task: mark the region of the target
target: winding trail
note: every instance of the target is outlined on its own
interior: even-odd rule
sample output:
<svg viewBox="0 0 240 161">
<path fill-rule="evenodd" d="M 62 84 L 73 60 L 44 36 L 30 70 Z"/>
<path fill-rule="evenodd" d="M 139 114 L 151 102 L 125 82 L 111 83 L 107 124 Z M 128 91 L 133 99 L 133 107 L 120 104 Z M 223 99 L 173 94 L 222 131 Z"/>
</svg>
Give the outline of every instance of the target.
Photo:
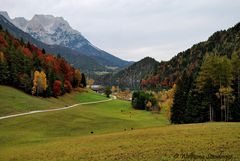
<svg viewBox="0 0 240 161">
<path fill-rule="evenodd" d="M 21 116 L 29 115 L 37 113 L 42 113 L 55 111 L 59 111 L 68 109 L 81 105 L 87 105 L 100 103 L 105 102 L 111 101 L 112 100 L 117 98 L 113 97 L 111 98 L 106 100 L 98 101 L 88 102 L 80 103 L 65 107 L 52 109 L 42 110 L 38 110 L 22 113 L 16 114 L 5 116 L 0 117 L 0 120 L 7 119 L 7 118 L 11 118 Z"/>
</svg>

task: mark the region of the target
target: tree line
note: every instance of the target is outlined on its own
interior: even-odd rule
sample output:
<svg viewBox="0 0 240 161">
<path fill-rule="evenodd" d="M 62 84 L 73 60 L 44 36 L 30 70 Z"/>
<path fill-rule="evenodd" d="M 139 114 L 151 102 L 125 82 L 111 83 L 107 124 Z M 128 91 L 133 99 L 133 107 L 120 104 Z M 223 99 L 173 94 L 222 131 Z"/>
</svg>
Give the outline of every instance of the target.
<svg viewBox="0 0 240 161">
<path fill-rule="evenodd" d="M 190 72 L 184 71 L 181 77 L 177 83 L 176 92 L 174 96 L 173 104 L 171 110 L 171 122 L 179 124 L 180 123 L 190 123 L 212 121 L 240 121 L 240 61 L 239 52 L 234 52 L 230 57 L 224 56 L 220 56 L 216 54 L 212 54 L 205 56 L 199 72 L 195 76 Z"/>
<path fill-rule="evenodd" d="M 78 87 L 86 87 L 86 79 L 84 74 L 80 70 L 73 67 L 63 58 L 60 55 L 56 56 L 46 53 L 45 49 L 40 49 L 30 42 L 26 43 L 22 40 L 15 39 L 11 34 L 3 30 L 0 26 L 0 84 L 13 86 L 33 95 L 47 97 L 54 96 L 56 97 L 64 94 L 67 92 L 71 92 L 72 89 Z"/>
</svg>

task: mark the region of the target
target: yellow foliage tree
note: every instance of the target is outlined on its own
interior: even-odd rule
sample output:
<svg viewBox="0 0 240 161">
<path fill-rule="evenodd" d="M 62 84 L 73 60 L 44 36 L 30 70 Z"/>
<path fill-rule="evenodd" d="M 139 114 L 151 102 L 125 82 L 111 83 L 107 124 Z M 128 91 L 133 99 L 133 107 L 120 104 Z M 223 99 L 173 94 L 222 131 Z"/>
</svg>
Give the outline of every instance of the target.
<svg viewBox="0 0 240 161">
<path fill-rule="evenodd" d="M 112 93 L 113 93 L 117 91 L 117 88 L 114 86 L 113 85 L 111 89 Z"/>
<path fill-rule="evenodd" d="M 146 105 L 146 106 L 148 109 L 149 111 L 152 107 L 152 105 L 151 101 L 148 101 Z"/>
<path fill-rule="evenodd" d="M 92 79 L 88 79 L 88 82 L 87 80 L 89 87 L 90 89 L 91 87 L 94 83 L 94 80 Z"/>
<path fill-rule="evenodd" d="M 79 69 L 76 69 L 74 73 L 74 76 L 77 82 L 77 87 L 81 86 L 80 85 L 80 84 L 82 77 L 81 73 Z"/>
<path fill-rule="evenodd" d="M 165 111 L 166 116 L 169 120 L 170 119 L 171 113 L 171 107 L 173 103 L 174 96 L 176 89 L 176 85 L 174 84 L 172 88 L 166 91 L 164 90 L 157 93 L 154 93 L 154 95 L 157 101 L 158 105 L 161 111 L 161 109 L 164 109 Z"/>
<path fill-rule="evenodd" d="M 170 119 L 171 115 L 171 108 L 173 104 L 174 96 L 174 95 L 176 91 L 176 84 L 174 84 L 172 88 L 173 89 L 171 89 L 167 92 L 168 98 L 169 99 L 167 103 L 166 116 L 167 114 L 168 119 Z"/>
<path fill-rule="evenodd" d="M 34 74 L 33 85 L 32 90 L 32 94 L 34 94 L 32 95 L 37 94 L 37 95 L 43 93 L 43 91 L 46 91 L 47 86 L 47 82 L 46 75 L 43 71 L 39 72 L 40 71 L 35 71 Z"/>
</svg>

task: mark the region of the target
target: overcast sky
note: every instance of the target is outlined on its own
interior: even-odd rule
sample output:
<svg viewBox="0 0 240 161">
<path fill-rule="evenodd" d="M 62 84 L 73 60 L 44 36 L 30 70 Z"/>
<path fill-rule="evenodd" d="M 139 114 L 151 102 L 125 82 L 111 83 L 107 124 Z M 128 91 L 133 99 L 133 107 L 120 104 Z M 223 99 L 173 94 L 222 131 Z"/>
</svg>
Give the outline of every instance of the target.
<svg viewBox="0 0 240 161">
<path fill-rule="evenodd" d="M 96 46 L 106 51 L 123 59 L 136 61 L 146 56 L 150 56 L 158 60 L 168 60 L 179 52 L 183 51 L 190 47 L 194 44 L 205 40 L 213 33 L 218 30 L 226 29 L 240 22 L 240 0 L 153 0 L 0 0 L 0 10 L 4 10 L 8 12 L 11 18 L 18 17 L 24 17 L 28 19 L 32 18 L 34 14 L 51 14 L 55 16 L 60 16 L 67 20 L 71 26 L 79 31 L 91 42 Z"/>
</svg>

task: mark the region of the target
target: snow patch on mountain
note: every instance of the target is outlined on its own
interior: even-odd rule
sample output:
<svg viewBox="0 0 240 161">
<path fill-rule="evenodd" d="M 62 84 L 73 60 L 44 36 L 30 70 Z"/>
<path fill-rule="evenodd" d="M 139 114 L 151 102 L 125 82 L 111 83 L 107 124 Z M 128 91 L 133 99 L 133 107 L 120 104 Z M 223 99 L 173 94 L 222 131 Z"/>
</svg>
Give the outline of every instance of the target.
<svg viewBox="0 0 240 161">
<path fill-rule="evenodd" d="M 32 19 L 28 21 L 26 19 L 20 18 L 16 18 L 11 21 L 15 24 L 13 25 L 15 25 L 35 38 L 41 41 L 51 45 L 55 44 L 58 45 L 66 46 L 72 48 L 74 47 L 72 45 L 73 41 L 77 40 L 74 45 L 77 47 L 81 47 L 85 44 L 89 43 L 81 34 L 81 33 L 76 30 L 72 29 L 68 22 L 66 21 L 61 17 L 55 17 L 51 15 L 46 15 L 36 14 L 38 15 L 34 15 Z"/>
<path fill-rule="evenodd" d="M 36 39 L 50 45 L 59 45 L 70 48 L 77 51 L 82 54 L 86 55 L 96 60 L 99 64 L 104 65 L 115 67 L 124 67 L 130 64 L 130 62 L 125 61 L 118 58 L 98 48 L 92 44 L 78 31 L 74 29 L 70 26 L 68 22 L 61 17 L 57 17 L 50 15 L 46 15 L 38 14 L 33 16 L 31 20 L 26 20 L 25 18 L 19 17 L 12 19 L 8 16 L 7 12 L 0 12 L 0 13 L 16 26 L 22 30 L 29 34 Z"/>
</svg>

